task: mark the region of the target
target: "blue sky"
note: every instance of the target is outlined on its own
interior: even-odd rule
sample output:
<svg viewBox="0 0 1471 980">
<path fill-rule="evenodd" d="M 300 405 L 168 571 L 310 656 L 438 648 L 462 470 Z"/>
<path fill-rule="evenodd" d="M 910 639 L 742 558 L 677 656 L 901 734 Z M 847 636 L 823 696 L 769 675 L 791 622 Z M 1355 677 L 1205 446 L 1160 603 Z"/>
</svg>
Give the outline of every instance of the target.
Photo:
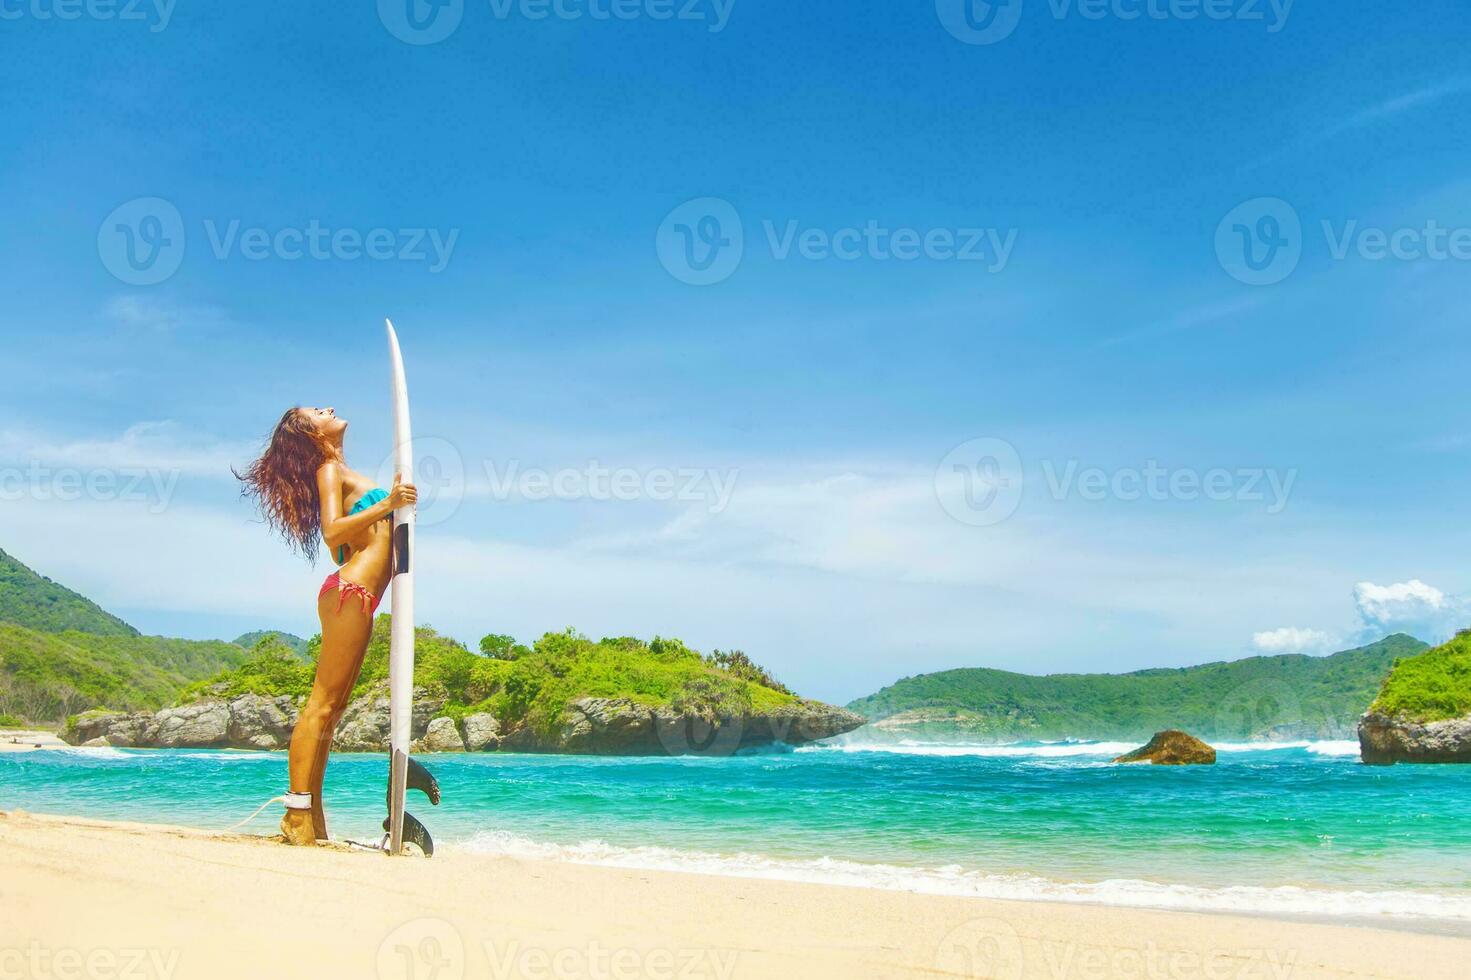
<svg viewBox="0 0 1471 980">
<path fill-rule="evenodd" d="M 1288 650 L 1321 653 L 1400 627 L 1432 639 L 1463 623 L 1471 410 L 1464 393 L 1471 277 L 1471 89 L 1465 4 L 1216 3 L 1212 20 L 1185 0 L 1095 5 L 1025 0 L 1008 36 L 969 35 L 956 3 L 680 1 L 688 16 L 659 20 L 660 2 L 568 0 L 543 20 L 535 3 L 475 0 L 441 9 L 433 43 L 405 43 L 405 5 L 139 4 L 135 18 L 59 17 L 53 0 L 3 7 L 7 234 L 0 239 L 7 355 L 0 424 L 0 546 L 153 632 L 206 637 L 271 626 L 313 633 L 315 569 L 293 558 L 253 520 L 230 480 L 287 404 L 332 404 L 351 420 L 350 460 L 374 472 L 389 450 L 382 317 L 395 317 L 408 357 L 419 433 L 442 481 L 422 542 L 423 616 L 472 644 L 483 632 L 678 635 L 699 648 L 740 647 L 806 693 L 842 701 L 919 671 L 974 664 L 1033 671 L 1138 669 Z M 347 246 L 302 253 L 308 230 L 381 240 L 383 259 Z M 631 491 L 599 494 L 576 482 L 592 466 L 620 472 Z M 119 485 L 57 493 L 61 472 L 117 475 Z M 568 475 L 561 496 L 535 500 L 541 473 Z"/>
</svg>

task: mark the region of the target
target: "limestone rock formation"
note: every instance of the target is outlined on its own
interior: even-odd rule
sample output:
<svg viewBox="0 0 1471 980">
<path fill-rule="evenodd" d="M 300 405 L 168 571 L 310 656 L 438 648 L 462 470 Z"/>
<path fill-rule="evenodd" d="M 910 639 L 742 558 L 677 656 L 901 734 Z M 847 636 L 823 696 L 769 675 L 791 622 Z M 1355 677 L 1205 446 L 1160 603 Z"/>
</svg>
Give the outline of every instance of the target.
<svg viewBox="0 0 1471 980">
<path fill-rule="evenodd" d="M 1410 721 L 1371 711 L 1361 718 L 1358 729 L 1362 762 L 1370 764 L 1392 764 L 1398 762 L 1425 763 L 1471 763 L 1471 716 L 1424 723 Z"/>
<path fill-rule="evenodd" d="M 1217 752 L 1211 746 L 1180 730 L 1166 730 L 1155 734 L 1145 746 L 1117 757 L 1113 761 L 1117 763 L 1149 762 L 1158 765 L 1176 765 L 1215 764 Z"/>
</svg>

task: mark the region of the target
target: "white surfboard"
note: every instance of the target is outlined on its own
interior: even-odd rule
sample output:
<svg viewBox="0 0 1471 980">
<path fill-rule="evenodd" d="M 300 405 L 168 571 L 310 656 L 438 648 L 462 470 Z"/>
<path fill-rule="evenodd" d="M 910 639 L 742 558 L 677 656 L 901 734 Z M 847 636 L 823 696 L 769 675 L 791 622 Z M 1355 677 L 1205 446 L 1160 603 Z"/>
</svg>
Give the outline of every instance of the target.
<svg viewBox="0 0 1471 980">
<path fill-rule="evenodd" d="M 388 789 L 385 850 L 392 855 L 401 854 L 406 839 L 430 855 L 434 847 L 425 828 L 405 810 L 406 790 L 412 788 L 423 790 L 434 804 L 439 803 L 439 789 L 432 776 L 410 759 L 415 649 L 414 584 L 414 535 L 415 509 L 411 505 L 394 511 L 391 641 L 389 663 L 390 713 L 390 772 Z M 404 365 L 397 335 L 391 321 L 385 320 L 390 354 L 395 435 L 394 455 L 396 476 L 405 483 L 414 482 L 414 463 L 410 413 Z"/>
</svg>

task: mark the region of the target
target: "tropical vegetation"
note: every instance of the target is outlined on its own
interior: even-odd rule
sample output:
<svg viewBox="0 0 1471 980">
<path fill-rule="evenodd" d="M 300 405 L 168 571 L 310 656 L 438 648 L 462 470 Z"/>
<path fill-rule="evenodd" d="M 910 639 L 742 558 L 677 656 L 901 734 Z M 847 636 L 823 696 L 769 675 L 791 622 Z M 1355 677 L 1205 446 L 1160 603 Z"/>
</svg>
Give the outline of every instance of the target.
<svg viewBox="0 0 1471 980">
<path fill-rule="evenodd" d="M 1464 630 L 1443 645 L 1397 662 L 1386 679 L 1372 707 L 1374 711 L 1401 720 L 1426 723 L 1471 715 L 1471 630 Z"/>
<path fill-rule="evenodd" d="M 1424 642 L 1398 633 L 1370 645 L 1322 657 L 1291 655 L 1260 657 L 1181 668 L 1154 669 L 1122 674 L 1067 674 L 1032 676 L 985 668 L 958 669 L 906 678 L 847 707 L 881 724 L 877 728 L 911 736 L 966 736 L 981 740 L 1092 738 L 1141 738 L 1163 729 L 1182 728 L 1202 738 L 1237 739 L 1300 737 L 1350 737 L 1357 719 L 1368 707 L 1394 662 L 1426 650 Z"/>
<path fill-rule="evenodd" d="M 0 549 L 0 619 L 43 632 L 75 631 L 109 636 L 138 636 L 138 631 L 82 596 L 38 574 Z"/>
<path fill-rule="evenodd" d="M 715 718 L 795 703 L 798 699 L 741 651 L 716 651 L 706 657 L 676 639 L 616 637 L 594 641 L 572 629 L 547 634 L 528 647 L 497 633 L 483 638 L 479 653 L 427 626 L 416 630 L 415 684 L 446 703 L 445 714 L 457 718 L 483 710 L 510 724 L 527 723 L 543 731 L 557 726 L 568 703 L 582 697 L 624 698 L 652 706 Z M 279 638 L 267 635 L 254 648 L 246 661 L 184 691 L 182 701 L 203 697 L 231 697 L 245 693 L 304 696 L 311 690 L 321 637 L 308 641 L 306 662 L 298 658 Z M 364 694 L 387 681 L 391 615 L 377 617 L 353 697 Z"/>
</svg>

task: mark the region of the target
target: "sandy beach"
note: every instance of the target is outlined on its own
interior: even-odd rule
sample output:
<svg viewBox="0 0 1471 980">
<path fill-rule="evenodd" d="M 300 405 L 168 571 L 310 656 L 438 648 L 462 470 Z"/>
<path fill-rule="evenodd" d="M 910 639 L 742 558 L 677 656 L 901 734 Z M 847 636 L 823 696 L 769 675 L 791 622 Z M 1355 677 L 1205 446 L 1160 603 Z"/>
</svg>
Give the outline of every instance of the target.
<svg viewBox="0 0 1471 980">
<path fill-rule="evenodd" d="M 0 753 L 15 753 L 45 750 L 68 749 L 69 745 L 53 732 L 31 729 L 0 729 Z"/>
<path fill-rule="evenodd" d="M 447 852 L 427 861 L 332 847 L 297 851 L 265 837 L 208 834 L 197 830 L 15 813 L 0 813 L 0 977 L 376 977 L 382 980 L 456 980 L 461 977 L 820 977 L 1174 978 L 1463 977 L 1471 941 L 1383 929 L 1279 922 L 1245 917 L 941 897 L 880 890 L 607 868 Z"/>
</svg>

